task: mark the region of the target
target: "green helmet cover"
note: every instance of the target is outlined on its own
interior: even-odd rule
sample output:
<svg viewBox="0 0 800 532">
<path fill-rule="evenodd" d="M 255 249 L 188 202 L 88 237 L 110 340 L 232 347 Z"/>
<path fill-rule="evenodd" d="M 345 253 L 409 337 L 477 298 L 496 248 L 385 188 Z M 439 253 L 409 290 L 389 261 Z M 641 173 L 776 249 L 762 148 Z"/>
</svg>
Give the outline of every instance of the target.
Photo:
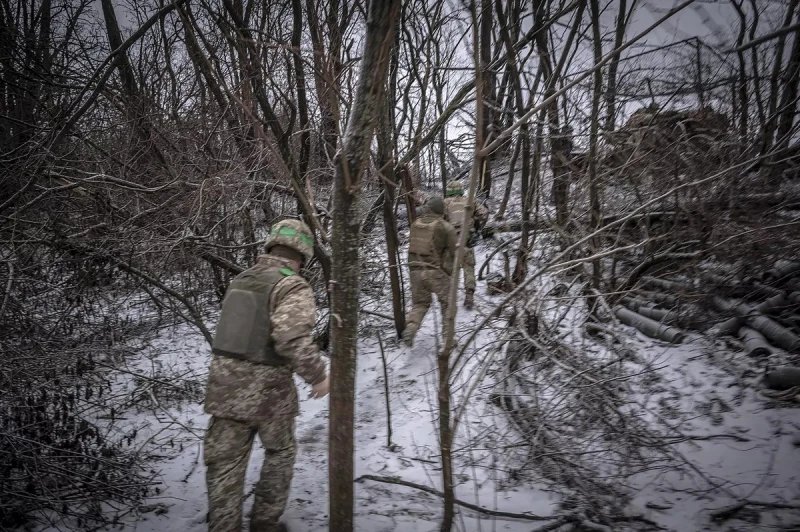
<svg viewBox="0 0 800 532">
<path fill-rule="evenodd" d="M 463 196 L 463 186 L 461 182 L 457 181 L 452 181 L 447 185 L 446 196 Z"/>
<path fill-rule="evenodd" d="M 310 229 L 306 224 L 299 220 L 287 219 L 277 223 L 272 227 L 268 241 L 266 245 L 266 251 L 269 252 L 271 248 L 277 245 L 285 246 L 294 250 L 301 254 L 307 262 L 313 257 L 313 252 L 314 242 L 313 235 Z"/>
</svg>

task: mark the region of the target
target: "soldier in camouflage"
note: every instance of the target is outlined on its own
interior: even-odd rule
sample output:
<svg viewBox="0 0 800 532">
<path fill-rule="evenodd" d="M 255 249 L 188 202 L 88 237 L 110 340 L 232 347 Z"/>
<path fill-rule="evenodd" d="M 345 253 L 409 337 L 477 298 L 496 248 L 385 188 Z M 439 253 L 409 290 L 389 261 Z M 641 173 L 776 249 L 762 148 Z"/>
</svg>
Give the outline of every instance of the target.
<svg viewBox="0 0 800 532">
<path fill-rule="evenodd" d="M 266 248 L 267 254 L 259 257 L 257 264 L 236 277 L 227 290 L 212 347 L 213 352 L 204 407 L 211 416 L 205 437 L 204 456 L 209 503 L 209 532 L 239 532 L 241 528 L 245 473 L 254 437 L 257 433 L 266 452 L 251 514 L 250 530 L 254 532 L 273 532 L 287 530 L 279 520 L 285 508 L 292 478 L 296 447 L 294 435 L 295 417 L 299 412 L 297 393 L 292 376 L 294 372 L 312 386 L 311 398 L 322 398 L 328 393 L 328 378 L 325 365 L 312 338 L 316 309 L 312 290 L 308 283 L 296 273 L 313 254 L 313 237 L 308 227 L 298 220 L 284 220 L 273 226 Z"/>
<path fill-rule="evenodd" d="M 424 214 L 411 225 L 408 258 L 413 306 L 402 338 L 408 347 L 413 345 L 414 338 L 432 302 L 432 295 L 436 293 L 441 309 L 443 322 L 447 312 L 450 281 L 456 245 L 456 232 L 452 225 L 444 220 L 444 200 L 440 197 L 432 197 L 427 201 Z"/>
<path fill-rule="evenodd" d="M 445 203 L 445 217 L 455 228 L 458 234 L 466 227 L 469 231 L 467 242 L 467 247 L 464 251 L 463 264 L 461 268 L 463 272 L 465 293 L 464 306 L 468 310 L 473 308 L 476 285 L 475 270 L 475 256 L 473 248 L 478 236 L 478 231 L 484 227 L 489 217 L 488 210 L 482 205 L 476 202 L 471 222 L 465 223 L 464 218 L 467 202 L 463 195 L 463 185 L 457 181 L 451 181 L 447 187 Z"/>
</svg>

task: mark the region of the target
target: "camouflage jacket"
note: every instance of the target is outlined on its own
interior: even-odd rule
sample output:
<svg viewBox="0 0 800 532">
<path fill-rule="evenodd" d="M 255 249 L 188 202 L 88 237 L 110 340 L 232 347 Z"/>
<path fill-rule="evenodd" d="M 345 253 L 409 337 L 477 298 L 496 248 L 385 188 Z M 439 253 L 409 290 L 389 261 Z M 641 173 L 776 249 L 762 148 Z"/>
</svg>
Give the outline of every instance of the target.
<svg viewBox="0 0 800 532">
<path fill-rule="evenodd" d="M 487 208 L 480 203 L 476 201 L 474 206 L 472 230 L 480 230 L 488 222 L 489 216 L 489 212 Z M 451 212 L 458 210 L 465 210 L 467 203 L 467 198 L 460 196 L 453 196 L 445 198 L 445 206 L 446 218 L 449 220 Z M 456 230 L 460 232 L 461 227 L 456 226 Z"/>
<path fill-rule="evenodd" d="M 440 215 L 427 213 L 412 223 L 410 240 L 421 237 L 432 240 L 433 255 L 423 255 L 412 252 L 410 245 L 408 256 L 409 267 L 441 267 L 448 275 L 452 273 L 453 264 L 457 242 L 457 234 L 455 228 Z M 423 225 L 432 221 L 439 221 L 433 226 L 432 235 L 418 235 Z"/>
<path fill-rule="evenodd" d="M 205 401 L 205 410 L 210 414 L 230 419 L 255 422 L 264 421 L 279 415 L 297 415 L 299 411 L 297 393 L 292 376 L 295 372 L 309 384 L 321 382 L 326 377 L 326 367 L 312 338 L 312 332 L 316 317 L 316 308 L 312 288 L 300 275 L 292 275 L 280 280 L 273 290 L 269 304 L 272 332 L 276 353 L 292 360 L 289 366 L 269 366 L 222 356 L 212 355 Z M 288 267 L 288 262 L 281 258 L 262 254 L 254 268 Z"/>
</svg>

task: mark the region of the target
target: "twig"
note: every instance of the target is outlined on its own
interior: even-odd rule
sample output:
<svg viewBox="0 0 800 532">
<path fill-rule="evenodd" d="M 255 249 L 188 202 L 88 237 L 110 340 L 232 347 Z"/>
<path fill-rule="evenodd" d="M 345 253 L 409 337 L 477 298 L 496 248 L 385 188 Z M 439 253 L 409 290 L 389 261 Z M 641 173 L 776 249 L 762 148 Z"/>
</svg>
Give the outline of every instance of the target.
<svg viewBox="0 0 800 532">
<path fill-rule="evenodd" d="M 197 452 L 195 460 L 192 465 L 192 466 L 186 475 L 182 480 L 182 482 L 186 483 L 191 475 L 192 475 L 199 461 L 200 453 L 200 444 L 198 441 L 197 448 Z"/>
<path fill-rule="evenodd" d="M 744 500 L 735 504 L 722 508 L 711 513 L 711 520 L 720 521 L 728 519 L 732 517 L 748 505 L 753 506 L 759 506 L 774 509 L 792 509 L 796 510 L 800 509 L 800 504 L 777 503 L 760 501 Z"/>
<path fill-rule="evenodd" d="M 543 521 L 555 519 L 567 519 L 564 517 L 556 516 L 548 517 L 540 516 L 529 513 L 517 513 L 500 511 L 484 508 L 468 502 L 457 499 L 454 500 L 455 504 L 489 516 L 498 517 L 503 517 L 513 519 L 520 519 L 536 521 Z M 372 475 L 362 475 L 355 480 L 355 482 L 361 482 L 365 480 L 372 480 L 378 482 L 400 485 L 417 489 L 440 497 L 445 496 L 442 492 L 433 488 L 420 484 L 415 483 L 392 477 L 384 477 Z M 560 523 L 563 524 L 568 521 L 565 520 Z M 541 530 L 554 530 L 552 528 Z"/>
<path fill-rule="evenodd" d="M 387 447 L 391 450 L 395 448 L 392 442 L 392 426 L 390 402 L 388 373 L 387 364 L 382 338 L 380 332 L 378 331 L 377 336 L 380 352 L 384 377 L 384 386 L 387 415 Z"/>
<path fill-rule="evenodd" d="M 364 314 L 376 316 L 390 321 L 394 321 L 393 317 L 385 314 L 363 308 L 359 311 Z"/>
</svg>

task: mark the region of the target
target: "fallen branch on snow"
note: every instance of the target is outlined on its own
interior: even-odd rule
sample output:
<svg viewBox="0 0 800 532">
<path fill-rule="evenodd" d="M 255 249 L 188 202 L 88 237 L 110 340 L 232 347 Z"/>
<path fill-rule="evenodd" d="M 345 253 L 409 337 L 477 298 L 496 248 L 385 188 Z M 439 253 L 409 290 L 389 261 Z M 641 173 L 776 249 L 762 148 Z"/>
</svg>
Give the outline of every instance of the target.
<svg viewBox="0 0 800 532">
<path fill-rule="evenodd" d="M 715 511 L 711 513 L 711 520 L 720 521 L 732 518 L 740 511 L 747 506 L 759 506 L 772 509 L 789 509 L 800 510 L 800 504 L 777 503 L 760 501 L 745 500 Z"/>
<path fill-rule="evenodd" d="M 557 519 L 568 519 L 563 517 L 557 516 L 548 517 L 540 516 L 530 513 L 518 513 L 499 511 L 481 507 L 477 505 L 456 499 L 455 504 L 474 511 L 487 515 L 495 517 L 504 517 L 514 519 L 520 519 L 536 521 L 543 521 Z M 372 480 L 378 482 L 400 485 L 417 489 L 440 497 L 445 496 L 442 492 L 434 488 L 393 477 L 385 477 L 373 475 L 363 475 L 354 480 L 361 483 L 365 480 Z M 565 524 L 565 520 L 560 524 Z"/>
</svg>

